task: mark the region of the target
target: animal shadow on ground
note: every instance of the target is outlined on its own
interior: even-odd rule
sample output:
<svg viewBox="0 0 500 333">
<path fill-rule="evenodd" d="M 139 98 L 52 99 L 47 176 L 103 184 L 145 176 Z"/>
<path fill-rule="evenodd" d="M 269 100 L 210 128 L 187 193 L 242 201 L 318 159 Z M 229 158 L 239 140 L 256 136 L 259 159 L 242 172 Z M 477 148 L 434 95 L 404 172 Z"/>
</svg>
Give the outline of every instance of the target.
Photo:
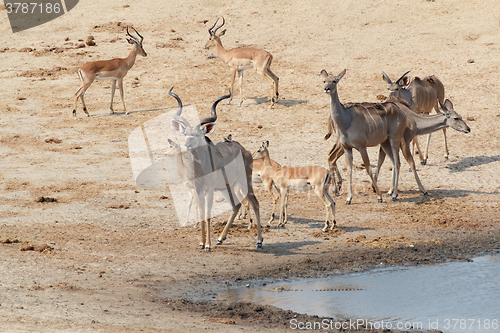
<svg viewBox="0 0 500 333">
<path fill-rule="evenodd" d="M 295 100 L 279 99 L 276 104 L 281 105 L 286 107 L 290 107 L 296 105 L 302 104 L 309 103 L 309 101 L 303 100 Z M 262 104 L 270 103 L 270 101 L 269 97 L 249 97 L 246 99 L 251 99 L 255 101 L 255 104 L 259 105 Z"/>
<path fill-rule="evenodd" d="M 466 171 L 468 168 L 500 161 L 500 155 L 490 156 L 481 155 L 479 156 L 473 156 L 462 158 L 461 160 L 454 163 L 447 164 L 447 165 L 443 167 L 449 169 L 451 173 Z"/>
<path fill-rule="evenodd" d="M 323 242 L 319 241 L 300 241 L 280 242 L 266 243 L 264 238 L 264 243 L 262 249 L 254 249 L 251 250 L 260 253 L 268 253 L 273 254 L 276 256 L 301 255 L 314 255 L 314 251 L 308 251 L 301 248 L 308 246 L 320 244 Z M 247 251 L 247 249 L 237 249 L 237 251 Z"/>
<path fill-rule="evenodd" d="M 125 112 L 116 112 L 116 111 L 113 113 L 108 113 L 110 112 L 103 114 L 92 115 L 89 117 L 99 118 L 103 117 L 118 116 L 126 115 Z M 138 110 L 128 111 L 128 114 L 143 112 L 159 111 L 166 110 L 170 110 L 173 108 L 169 107 L 165 107 L 165 108 L 146 109 L 142 110 Z"/>
</svg>

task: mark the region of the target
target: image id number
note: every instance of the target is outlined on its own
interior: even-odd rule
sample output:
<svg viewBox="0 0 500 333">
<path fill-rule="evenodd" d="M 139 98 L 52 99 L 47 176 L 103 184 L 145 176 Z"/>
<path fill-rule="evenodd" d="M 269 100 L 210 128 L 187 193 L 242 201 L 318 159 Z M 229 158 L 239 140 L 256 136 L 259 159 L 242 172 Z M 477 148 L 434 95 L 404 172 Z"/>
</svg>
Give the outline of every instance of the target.
<svg viewBox="0 0 500 333">
<path fill-rule="evenodd" d="M 31 3 L 5 3 L 7 14 L 44 14 L 42 13 L 50 14 L 55 13 L 57 14 L 61 12 L 61 5 L 58 3 L 53 4 L 51 3 L 35 3 L 31 2 Z"/>
<path fill-rule="evenodd" d="M 493 320 L 487 319 L 444 319 L 444 329 L 460 329 L 464 330 L 466 329 L 470 330 L 474 329 L 497 330 L 499 326 L 497 318 Z"/>
</svg>

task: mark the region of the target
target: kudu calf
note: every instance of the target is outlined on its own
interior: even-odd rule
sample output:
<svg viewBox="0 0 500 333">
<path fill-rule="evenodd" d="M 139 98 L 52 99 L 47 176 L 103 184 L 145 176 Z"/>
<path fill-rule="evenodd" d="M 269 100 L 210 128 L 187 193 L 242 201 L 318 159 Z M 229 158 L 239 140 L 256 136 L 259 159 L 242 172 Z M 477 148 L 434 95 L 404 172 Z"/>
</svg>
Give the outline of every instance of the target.
<svg viewBox="0 0 500 333">
<path fill-rule="evenodd" d="M 254 194 L 252 186 L 252 154 L 237 142 L 232 140 L 214 143 L 206 136 L 214 132 L 217 118 L 216 109 L 217 104 L 222 100 L 229 98 L 231 94 L 219 98 L 212 104 L 211 117 L 202 120 L 194 126 L 190 125 L 188 121 L 181 116 L 182 110 L 182 101 L 170 88 L 169 95 L 175 98 L 178 103 L 178 109 L 171 122 L 172 131 L 185 135 L 188 161 L 187 166 L 187 175 L 194 188 L 194 196 L 199 208 L 201 223 L 201 239 L 199 248 L 209 252 L 211 248 L 210 235 L 210 224 L 214 195 L 214 191 L 220 191 L 232 207 L 232 213 L 221 235 L 217 241 L 217 245 L 222 244 L 238 212 L 242 202 L 245 198 L 240 195 L 245 192 L 247 201 L 248 200 L 254 211 L 257 229 L 257 248 L 262 248 L 262 239 L 259 209 L 259 203 Z"/>
<path fill-rule="evenodd" d="M 408 103 L 411 110 L 418 114 L 429 115 L 433 108 L 438 115 L 440 112 L 438 102 L 444 104 L 445 92 L 444 87 L 440 80 L 434 75 L 426 77 L 423 79 L 416 77 L 410 83 L 410 78 L 406 75 L 411 71 L 407 71 L 393 83 L 386 73 L 382 72 L 384 81 L 388 84 L 389 98 L 393 96 L 398 99 L 404 100 Z M 414 145 L 416 144 L 422 166 L 427 163 L 431 133 L 429 133 L 426 146 L 425 157 L 422 154 L 416 136 L 413 141 Z M 444 159 L 448 159 L 449 154 L 447 144 L 446 128 L 443 128 L 445 151 Z"/>
</svg>

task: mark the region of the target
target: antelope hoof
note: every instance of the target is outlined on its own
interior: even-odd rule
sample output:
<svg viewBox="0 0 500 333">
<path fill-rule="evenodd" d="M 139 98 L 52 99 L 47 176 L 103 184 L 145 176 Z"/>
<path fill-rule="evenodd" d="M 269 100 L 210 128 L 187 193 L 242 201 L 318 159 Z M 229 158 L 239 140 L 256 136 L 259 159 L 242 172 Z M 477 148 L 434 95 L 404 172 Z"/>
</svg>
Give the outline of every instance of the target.
<svg viewBox="0 0 500 333">
<path fill-rule="evenodd" d="M 382 203 L 383 202 L 382 198 L 379 198 L 378 201 L 378 203 Z"/>
<path fill-rule="evenodd" d="M 333 224 L 330 229 L 330 230 L 334 230 L 335 229 L 337 224 L 335 219 L 333 222 Z"/>
<path fill-rule="evenodd" d="M 393 196 L 392 199 L 393 202 L 397 201 L 397 197 L 395 196 Z"/>
<path fill-rule="evenodd" d="M 223 241 L 221 240 L 217 240 L 216 245 L 222 245 Z"/>
<path fill-rule="evenodd" d="M 73 116 L 77 117 L 76 116 L 76 112 L 75 108 L 72 112 Z"/>
<path fill-rule="evenodd" d="M 205 246 L 200 244 L 198 248 L 199 249 L 204 249 L 205 247 Z"/>
<path fill-rule="evenodd" d="M 445 155 L 444 157 L 447 161 L 448 159 L 448 155 Z"/>
<path fill-rule="evenodd" d="M 261 249 L 262 247 L 262 241 L 257 241 L 257 249 Z"/>
<path fill-rule="evenodd" d="M 205 252 L 209 252 L 212 250 L 208 247 L 206 247 L 205 250 Z"/>
<path fill-rule="evenodd" d="M 347 200 L 346 203 L 346 205 L 350 205 L 351 204 L 351 200 Z"/>
<path fill-rule="evenodd" d="M 412 168 L 409 168 L 408 172 L 412 172 Z"/>
<path fill-rule="evenodd" d="M 421 161 L 421 165 L 426 165 L 427 161 L 428 160 L 423 160 L 425 161 Z"/>
</svg>

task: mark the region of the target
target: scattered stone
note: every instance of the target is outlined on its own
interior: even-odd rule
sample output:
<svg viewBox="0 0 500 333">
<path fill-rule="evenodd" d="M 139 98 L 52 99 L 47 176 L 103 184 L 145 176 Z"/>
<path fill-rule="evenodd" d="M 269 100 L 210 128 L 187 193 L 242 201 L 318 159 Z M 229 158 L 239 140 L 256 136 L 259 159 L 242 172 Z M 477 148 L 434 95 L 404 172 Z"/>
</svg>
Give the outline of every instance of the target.
<svg viewBox="0 0 500 333">
<path fill-rule="evenodd" d="M 47 143 L 54 143 L 58 144 L 62 143 L 62 140 L 61 139 L 49 138 L 44 141 Z"/>
<path fill-rule="evenodd" d="M 470 117 L 470 116 L 465 119 L 468 121 L 475 121 L 475 118 L 474 117 Z"/>
<path fill-rule="evenodd" d="M 87 37 L 86 41 L 86 45 L 91 46 L 95 46 L 96 44 L 94 38 L 95 37 L 91 35 Z"/>
<path fill-rule="evenodd" d="M 23 247 L 19 250 L 22 251 L 33 251 L 35 250 L 34 246 L 30 245 L 28 245 Z"/>
<path fill-rule="evenodd" d="M 36 202 L 42 203 L 51 202 L 57 202 L 57 199 L 48 197 L 44 197 L 42 196 L 38 198 L 37 197 Z"/>
<path fill-rule="evenodd" d="M 77 48 L 85 48 L 85 44 L 83 43 L 78 43 L 76 47 Z"/>
<path fill-rule="evenodd" d="M 24 97 L 18 97 L 17 99 L 22 101 L 27 99 Z"/>
<path fill-rule="evenodd" d="M 53 250 L 53 247 L 52 247 L 47 244 L 44 244 L 40 245 L 37 249 L 38 252 L 42 253 L 49 252 Z"/>
<path fill-rule="evenodd" d="M 475 63 L 475 60 L 474 59 L 470 59 L 466 62 L 471 63 Z"/>
</svg>

